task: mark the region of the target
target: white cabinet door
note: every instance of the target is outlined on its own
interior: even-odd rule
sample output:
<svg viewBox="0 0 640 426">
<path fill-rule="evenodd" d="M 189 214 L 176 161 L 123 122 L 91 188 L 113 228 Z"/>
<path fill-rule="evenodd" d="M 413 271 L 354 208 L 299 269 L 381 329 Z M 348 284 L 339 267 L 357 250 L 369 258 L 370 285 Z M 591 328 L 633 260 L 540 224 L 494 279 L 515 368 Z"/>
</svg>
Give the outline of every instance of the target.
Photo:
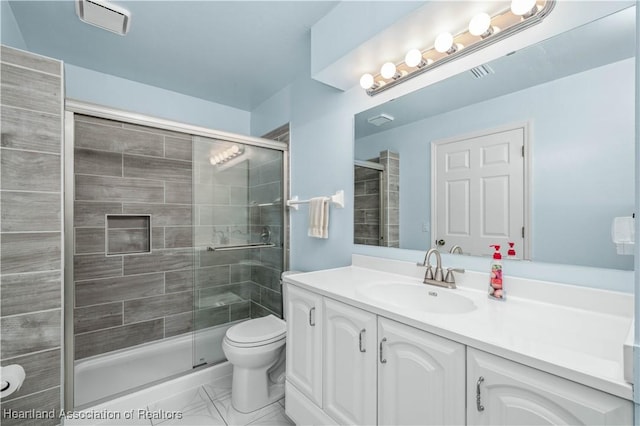
<svg viewBox="0 0 640 426">
<path fill-rule="evenodd" d="M 397 322 L 383 318 L 378 319 L 378 336 L 379 340 L 378 357 L 378 425 L 459 425 L 465 423 L 465 346 Z"/>
<path fill-rule="evenodd" d="M 324 411 L 340 424 L 372 425 L 376 424 L 376 334 L 377 330 L 376 315 L 331 299 L 324 298 L 324 327 L 325 334 L 324 349 L 324 378 L 323 395 Z"/>
<path fill-rule="evenodd" d="M 286 309 L 287 338 L 286 345 L 286 376 L 288 381 L 320 407 L 322 407 L 322 323 L 322 297 L 318 295 L 291 285 L 287 284 L 288 299 Z"/>
<path fill-rule="evenodd" d="M 468 347 L 467 354 L 468 395 L 467 420 L 469 425 L 610 425 L 632 424 L 633 416 L 631 402 L 550 374 Z"/>
</svg>

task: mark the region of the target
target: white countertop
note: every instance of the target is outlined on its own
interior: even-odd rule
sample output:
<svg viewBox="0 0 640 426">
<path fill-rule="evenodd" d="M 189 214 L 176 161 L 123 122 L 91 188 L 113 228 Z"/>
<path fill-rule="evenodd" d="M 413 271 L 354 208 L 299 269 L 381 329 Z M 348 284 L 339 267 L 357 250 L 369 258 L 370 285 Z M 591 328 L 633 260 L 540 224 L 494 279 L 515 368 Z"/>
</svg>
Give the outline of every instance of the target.
<svg viewBox="0 0 640 426">
<path fill-rule="evenodd" d="M 468 313 L 440 314 L 408 309 L 400 310 L 397 306 L 367 297 L 364 287 L 376 282 L 405 282 L 421 285 L 424 269 L 411 263 L 354 255 L 353 266 L 285 276 L 286 282 L 461 343 L 548 372 L 629 400 L 633 398 L 632 385 L 624 380 L 623 346 L 633 322 L 633 296 L 628 294 L 506 276 L 505 285 L 507 300 L 503 302 L 488 299 L 486 292 L 488 274 L 468 271 L 464 274 L 456 274 L 457 289 L 452 290 L 432 286 L 437 292 L 455 292 L 472 300 L 478 308 Z"/>
</svg>

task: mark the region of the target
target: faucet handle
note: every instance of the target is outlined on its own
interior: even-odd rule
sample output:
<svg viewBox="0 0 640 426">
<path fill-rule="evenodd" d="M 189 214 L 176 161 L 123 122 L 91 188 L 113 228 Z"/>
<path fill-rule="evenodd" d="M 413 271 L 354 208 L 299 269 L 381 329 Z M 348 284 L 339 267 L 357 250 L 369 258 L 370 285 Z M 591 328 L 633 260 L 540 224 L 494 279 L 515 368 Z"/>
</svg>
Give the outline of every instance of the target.
<svg viewBox="0 0 640 426">
<path fill-rule="evenodd" d="M 429 264 L 425 267 L 427 267 L 425 274 L 425 280 L 433 280 L 434 278 L 433 270 L 431 265 Z"/>
<path fill-rule="evenodd" d="M 466 271 L 462 268 L 447 268 L 447 273 L 444 282 L 448 283 L 455 284 L 455 277 L 453 273 L 454 272 L 463 273 Z"/>
</svg>

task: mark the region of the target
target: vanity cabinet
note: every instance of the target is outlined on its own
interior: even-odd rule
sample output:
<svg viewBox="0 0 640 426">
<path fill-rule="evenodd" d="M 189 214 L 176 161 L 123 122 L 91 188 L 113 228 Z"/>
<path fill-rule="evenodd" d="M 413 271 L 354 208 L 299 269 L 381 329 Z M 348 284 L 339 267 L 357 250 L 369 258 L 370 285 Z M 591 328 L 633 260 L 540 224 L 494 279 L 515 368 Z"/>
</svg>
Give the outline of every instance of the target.
<svg viewBox="0 0 640 426">
<path fill-rule="evenodd" d="M 288 299 L 286 307 L 287 340 L 286 345 L 286 370 L 287 380 L 299 391 L 317 405 L 322 407 L 322 356 L 323 320 L 322 297 L 312 292 L 293 286 L 288 286 Z"/>
<path fill-rule="evenodd" d="M 530 367 L 525 366 L 473 348 L 467 348 L 467 425 L 558 425 L 562 424 L 583 425 L 611 425 L 632 424 L 633 418 L 631 402 Z"/>
<path fill-rule="evenodd" d="M 323 393 L 324 411 L 340 424 L 376 425 L 376 377 L 377 359 L 376 354 L 377 326 L 376 315 L 340 302 L 324 298 L 324 323 L 325 337 L 323 349 L 324 362 Z"/>
<path fill-rule="evenodd" d="M 378 336 L 380 341 L 378 371 L 378 425 L 405 425 L 409 424 L 430 425 L 459 425 L 465 423 L 465 346 L 455 342 L 383 317 L 378 317 Z"/>
<path fill-rule="evenodd" d="M 327 422 L 328 417 L 337 424 L 389 425 L 408 424 L 430 425 L 465 424 L 465 346 L 332 299 L 320 297 L 311 292 L 289 285 L 287 307 L 287 381 L 296 389 L 291 389 L 287 397 L 287 412 L 298 413 L 291 418 L 300 423 Z M 310 409 L 310 403 L 301 400 L 299 393 L 315 404 L 316 413 L 299 414 Z"/>
</svg>

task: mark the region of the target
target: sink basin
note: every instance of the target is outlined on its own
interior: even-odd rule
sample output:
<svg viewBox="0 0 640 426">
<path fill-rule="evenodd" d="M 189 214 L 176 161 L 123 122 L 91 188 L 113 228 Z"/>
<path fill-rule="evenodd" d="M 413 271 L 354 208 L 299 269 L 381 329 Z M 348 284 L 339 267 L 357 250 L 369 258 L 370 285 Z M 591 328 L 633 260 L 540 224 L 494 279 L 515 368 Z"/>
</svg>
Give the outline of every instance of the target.
<svg viewBox="0 0 640 426">
<path fill-rule="evenodd" d="M 436 287 L 428 285 L 397 282 L 386 282 L 382 283 L 374 283 L 367 286 L 361 290 L 362 295 L 366 297 L 382 303 L 387 303 L 405 309 L 409 309 L 442 314 L 454 314 L 470 312 L 477 308 L 473 301 L 463 295 L 457 294 L 453 291 L 445 291 Z"/>
</svg>

